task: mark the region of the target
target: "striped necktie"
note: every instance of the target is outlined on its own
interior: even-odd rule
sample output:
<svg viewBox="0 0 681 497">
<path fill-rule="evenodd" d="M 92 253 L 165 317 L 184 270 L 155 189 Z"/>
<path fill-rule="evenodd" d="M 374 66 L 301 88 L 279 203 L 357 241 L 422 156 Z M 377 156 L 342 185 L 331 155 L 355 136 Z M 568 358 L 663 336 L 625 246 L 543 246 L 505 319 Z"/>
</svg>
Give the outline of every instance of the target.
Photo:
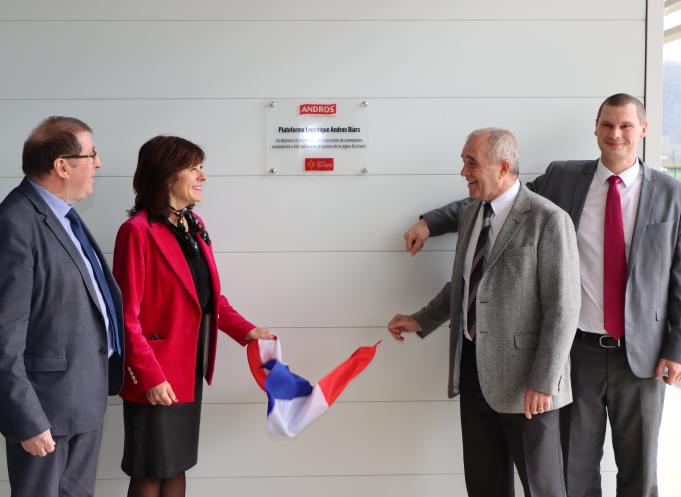
<svg viewBox="0 0 681 497">
<path fill-rule="evenodd" d="M 471 266 L 471 270 L 468 287 L 469 289 L 467 307 L 467 330 L 472 340 L 475 340 L 476 330 L 476 301 L 478 286 L 482 278 L 484 271 L 485 258 L 487 251 L 489 239 L 489 234 L 493 209 L 489 202 L 483 203 L 483 218 L 481 230 L 476 244 L 474 257 Z"/>
</svg>

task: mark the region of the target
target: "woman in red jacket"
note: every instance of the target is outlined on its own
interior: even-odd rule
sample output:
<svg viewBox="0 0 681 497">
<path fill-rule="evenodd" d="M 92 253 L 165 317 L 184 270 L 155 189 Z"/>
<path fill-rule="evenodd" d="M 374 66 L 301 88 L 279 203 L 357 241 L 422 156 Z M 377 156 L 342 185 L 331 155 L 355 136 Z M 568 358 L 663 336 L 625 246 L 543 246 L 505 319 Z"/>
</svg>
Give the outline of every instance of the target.
<svg viewBox="0 0 681 497">
<path fill-rule="evenodd" d="M 198 442 L 203 376 L 210 385 L 213 376 L 218 327 L 242 345 L 252 339 L 273 338 L 271 330 L 256 327 L 240 315 L 220 293 L 220 284 L 209 237 L 204 224 L 191 208 L 202 199 L 202 188 L 207 176 L 203 172 L 204 152 L 196 145 L 179 137 L 157 136 L 141 146 L 133 183 L 136 198 L 129 219 L 120 227 L 115 243 L 113 272 L 123 294 L 126 350 L 125 380 L 123 388 L 125 440 L 122 468 L 131 478 L 128 497 L 184 496 L 186 471 L 197 463 Z"/>
</svg>

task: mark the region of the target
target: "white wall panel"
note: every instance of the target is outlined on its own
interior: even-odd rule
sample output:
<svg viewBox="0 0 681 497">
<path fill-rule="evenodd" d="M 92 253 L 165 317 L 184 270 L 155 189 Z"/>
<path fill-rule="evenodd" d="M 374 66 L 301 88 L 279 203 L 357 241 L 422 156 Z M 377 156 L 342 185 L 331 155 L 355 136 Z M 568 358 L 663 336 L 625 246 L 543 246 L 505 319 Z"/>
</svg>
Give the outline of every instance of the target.
<svg viewBox="0 0 681 497">
<path fill-rule="evenodd" d="M 187 479 L 187 495 L 195 496 L 227 497 L 257 495 L 288 495 L 302 497 L 346 497 L 350 495 L 371 496 L 412 497 L 416 496 L 451 497 L 454 489 L 464 488 L 464 475 L 456 475 L 432 475 L 344 476 L 268 477 L 201 478 L 191 477 Z M 95 495 L 99 497 L 119 497 L 127 494 L 128 480 L 98 480 Z M 267 460 L 266 464 L 276 464 L 276 461 Z M 3 487 L 0 481 L 0 496 Z"/>
<path fill-rule="evenodd" d="M 344 402 L 379 401 L 422 401 L 447 399 L 449 328 L 441 328 L 423 340 L 411 335 L 403 342 L 397 342 L 389 334 L 386 327 L 348 329 L 330 328 L 314 329 L 285 329 L 275 330 L 281 336 L 284 359 L 293 371 L 307 379 L 314 384 L 349 356 L 358 347 L 375 343 L 382 340 L 372 363 L 343 393 L 339 400 Z M 227 337 L 219 341 L 215 378 L 212 386 L 204 390 L 204 403 L 264 402 L 266 397 L 255 383 L 246 364 L 245 350 Z"/>
<path fill-rule="evenodd" d="M 465 181 L 459 176 L 336 177 L 217 177 L 210 179 L 205 190 L 205 201 L 195 209 L 205 219 L 215 252 L 248 252 L 383 251 L 404 252 L 402 233 L 418 219 L 418 215 L 457 199 L 467 196 Z M 112 253 L 116 234 L 134 200 L 131 178 L 96 178 L 95 194 L 76 206 L 104 252 Z M 428 240 L 426 251 L 454 250 L 455 240 L 452 235 Z M 19 178 L 0 178 L 0 195 L 4 196 L 20 182 Z M 523 182 L 532 176 L 522 175 Z"/>
<path fill-rule="evenodd" d="M 550 160 L 596 157 L 592 128 L 596 107 L 605 96 L 622 90 L 644 98 L 646 2 L 639 0 L 548 2 L 540 0 L 453 2 L 449 0 L 398 1 L 228 0 L 66 1 L 29 0 L 0 3 L 0 64 L 7 69 L 0 80 L 0 196 L 4 196 L 20 179 L 20 147 L 29 130 L 48 114 L 78 115 L 94 128 L 97 148 L 104 160 L 94 196 L 78 206 L 110 260 L 114 235 L 132 201 L 131 179 L 140 145 L 155 134 L 178 134 L 202 145 L 208 154 L 206 200 L 196 209 L 206 220 L 213 240 L 225 293 L 239 310 L 260 325 L 279 327 L 286 359 L 295 371 L 315 382 L 359 346 L 383 340 L 373 364 L 346 390 L 332 410 L 294 440 L 269 439 L 265 424 L 265 397 L 249 375 L 243 349 L 222 335 L 214 386 L 206 389 L 199 465 L 189 473 L 189 495 L 241 495 L 279 490 L 280 495 L 380 495 L 437 497 L 464 495 L 458 401 L 446 401 L 448 331 L 444 327 L 427 339 L 396 343 L 384 328 L 393 313 L 414 311 L 435 294 L 450 275 L 455 237 L 429 241 L 426 252 L 412 258 L 403 252 L 402 233 L 422 212 L 466 194 L 458 157 L 466 132 L 481 126 L 509 127 L 519 138 L 524 181 L 542 171 Z M 330 177 L 305 177 L 303 172 L 279 167 L 279 176 L 268 176 L 264 135 L 267 101 L 286 98 L 368 99 L 371 122 L 366 176 L 340 169 Z M 97 492 L 99 497 L 124 495 L 128 482 L 119 468 L 122 449 L 121 401 L 113 399 L 106 418 Z M 614 496 L 615 469 L 609 444 L 603 466 L 605 495 Z M 0 450 L 0 496 L 9 495 L 4 453 Z"/>
<path fill-rule="evenodd" d="M 681 439 L 681 399 L 681 388 L 667 386 L 659 440 L 658 470 L 660 493 L 661 497 L 670 497 L 681 495 L 681 473 L 679 469 L 678 444 Z"/>
<path fill-rule="evenodd" d="M 187 495 L 226 497 L 256 494 L 269 495 L 274 494 L 304 497 L 317 497 L 321 495 L 328 497 L 344 497 L 350 494 L 373 496 L 410 497 L 426 495 L 434 497 L 450 497 L 454 495 L 465 495 L 464 487 L 465 483 L 463 474 L 450 475 L 356 476 L 304 477 L 291 478 L 285 477 L 247 478 L 187 478 Z M 96 493 L 97 497 L 119 497 L 127 493 L 128 479 L 97 480 Z M 613 470 L 602 472 L 603 495 L 615 495 L 616 485 L 616 474 Z M 6 482 L 0 481 L 0 495 L 9 495 L 9 487 Z M 516 474 L 515 488 L 517 496 L 523 496 L 521 484 Z M 675 494 L 661 487 L 661 497 L 674 497 Z M 1 492 L 6 488 L 7 494 Z"/>
<path fill-rule="evenodd" d="M 263 174 L 267 169 L 265 163 L 265 106 L 267 101 L 262 99 L 192 100 L 131 100 L 0 100 L 0 115 L 17 116 L 12 120 L 0 120 L 0 149 L 8 150 L 7 166 L 0 171 L 0 176 L 20 175 L 21 151 L 22 144 L 32 128 L 49 115 L 76 116 L 90 125 L 94 131 L 95 147 L 101 155 L 103 164 L 100 174 L 106 176 L 132 176 L 136 167 L 138 150 L 143 143 L 155 135 L 165 134 L 182 136 L 202 146 L 207 154 L 207 165 L 209 174 Z"/>
<path fill-rule="evenodd" d="M 203 405 L 201 435 L 198 465 L 188 473 L 192 477 L 351 475 L 434 474 L 462 473 L 462 466 L 458 402 L 444 401 L 421 403 L 339 403 L 308 427 L 295 439 L 271 438 L 267 433 L 264 404 L 240 405 Z M 120 435 L 122 423 L 122 406 L 109 406 L 105 427 L 105 441 L 100 456 L 98 478 L 117 478 L 124 475 L 119 468 L 123 441 Z"/>
<path fill-rule="evenodd" d="M 591 135 L 596 111 L 602 97 L 592 98 L 558 99 L 554 98 L 480 98 L 469 99 L 447 98 L 408 99 L 380 98 L 369 100 L 370 126 L 367 166 L 371 175 L 394 174 L 457 174 L 460 169 L 459 155 L 467 134 L 475 128 L 490 126 L 504 127 L 513 131 L 519 141 L 521 156 L 521 170 L 526 173 L 542 172 L 550 160 L 590 158 L 598 155 L 595 140 Z M 158 134 L 175 134 L 199 143 L 207 154 L 206 170 L 209 175 L 265 175 L 268 170 L 265 151 L 265 120 L 268 99 L 178 100 L 134 100 L 0 100 L 0 115 L 17 116 L 11 120 L 0 120 L 0 149 L 6 150 L 6 167 L 0 170 L 0 176 L 20 176 L 21 146 L 30 129 L 47 115 L 75 115 L 88 123 L 94 130 L 96 147 L 104 162 L 99 174 L 105 176 L 132 176 L 136 165 L 138 149 L 146 140 Z M 279 166 L 279 174 L 304 174 L 302 164 L 294 170 Z M 337 170 L 334 174 L 358 174 L 358 168 L 344 171 Z M 565 122 L 575 123 L 566 127 Z"/>
<path fill-rule="evenodd" d="M 209 177 L 204 193 L 205 200 L 195 209 L 205 221 L 216 252 L 241 252 L 403 250 L 402 232 L 418 220 L 418 214 L 467 195 L 464 178 L 452 176 L 392 176 L 383 178 L 371 176 L 341 177 Z M 131 207 L 134 199 L 131 178 L 97 178 L 95 194 L 77 207 L 105 252 L 112 252 L 118 227 L 126 218 L 125 210 Z M 452 238 L 433 240 L 428 249 L 454 249 Z M 18 180 L 2 179 L 0 183 L 14 185 Z"/>
<path fill-rule="evenodd" d="M 5 98 L 144 98 L 293 97 L 334 95 L 338 97 L 528 96 L 581 97 L 607 95 L 619 90 L 638 95 L 643 94 L 644 42 L 645 22 L 636 21 L 405 22 L 283 22 L 184 22 L 4 22 L 0 31 L 0 66 L 11 68 L 0 81 L 0 94 Z M 618 39 L 617 51 L 602 41 Z M 77 46 L 78 57 L 63 58 Z M 60 74 L 45 84 L 46 75 Z M 12 48 L 21 46 L 21 58 Z"/>
<path fill-rule="evenodd" d="M 644 19 L 645 9 L 641 2 L 634 0 L 601 0 L 595 3 L 588 0 L 574 0 L 570 2 L 548 2 L 544 0 L 519 0 L 512 2 L 499 2 L 495 0 L 482 0 L 474 2 L 453 2 L 449 0 L 425 0 L 418 2 L 386 0 L 375 0 L 368 2 L 361 0 L 334 1 L 294 0 L 283 2 L 276 0 L 243 0 L 226 2 L 218 0 L 201 0 L 190 3 L 180 0 L 122 0 L 115 2 L 79 0 L 67 0 L 56 3 L 49 0 L 30 0 L 21 2 L 4 2 L 0 11 L 0 19 L 30 19 L 34 20 L 69 19 L 105 19 L 175 19 L 179 20 L 206 19 L 263 20 L 294 19 L 387 19 L 526 19 L 559 18 L 610 19 L 614 17 L 621 19 Z"/>
<path fill-rule="evenodd" d="M 223 293 L 240 313 L 259 326 L 278 328 L 384 328 L 395 313 L 414 312 L 436 295 L 450 276 L 453 253 L 430 251 L 413 258 L 404 252 L 295 253 L 247 254 L 216 254 L 216 261 L 219 269 Z M 107 255 L 107 262 L 111 263 L 111 256 Z"/>
<path fill-rule="evenodd" d="M 220 271 L 223 292 L 244 315 L 261 326 L 302 327 L 351 327 L 384 326 L 396 312 L 414 312 L 427 303 L 451 277 L 452 252 L 426 252 L 415 258 L 404 252 L 386 253 L 360 253 L 219 254 L 216 258 Z"/>
<path fill-rule="evenodd" d="M 210 178 L 205 191 L 205 202 L 195 210 L 204 218 L 216 252 L 340 251 L 376 251 L 385 250 L 404 251 L 402 232 L 417 221 L 420 213 L 466 195 L 464 180 L 456 176 L 398 176 L 381 178 L 369 177 L 316 177 L 298 178 L 292 177 Z M 113 252 L 116 234 L 134 200 L 131 178 L 113 178 L 101 177 L 96 179 L 95 194 L 76 207 L 105 253 Z M 449 236 L 431 240 L 428 244 L 428 250 L 454 250 L 454 238 Z M 17 178 L 0 178 L 0 195 L 4 196 L 21 181 Z"/>
<path fill-rule="evenodd" d="M 221 405 L 209 404 L 203 406 L 198 465 L 188 473 L 189 477 L 209 478 L 224 477 L 322 476 L 421 475 L 457 475 L 463 472 L 459 407 L 458 401 L 433 402 L 377 402 L 357 403 L 339 402 L 294 438 L 272 438 L 267 433 L 264 404 Z M 122 428 L 122 406 L 114 405 L 107 410 L 98 468 L 98 479 L 126 478 L 119 466 L 123 447 Z M 614 470 L 609 443 L 602 468 L 608 472 Z M 0 480 L 7 480 L 4 450 L 0 458 Z"/>
</svg>

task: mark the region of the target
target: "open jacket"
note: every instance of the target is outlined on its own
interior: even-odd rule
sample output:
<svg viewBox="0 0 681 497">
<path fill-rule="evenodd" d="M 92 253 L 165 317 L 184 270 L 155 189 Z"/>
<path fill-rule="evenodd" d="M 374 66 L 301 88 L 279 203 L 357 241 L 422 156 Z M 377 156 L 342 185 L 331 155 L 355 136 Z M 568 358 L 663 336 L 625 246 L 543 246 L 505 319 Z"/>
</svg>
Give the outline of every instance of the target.
<svg viewBox="0 0 681 497">
<path fill-rule="evenodd" d="M 113 273 L 122 291 L 126 349 L 125 378 L 120 396 L 129 401 L 147 403 L 145 391 L 165 381 L 169 382 L 179 402 L 193 402 L 199 330 L 202 314 L 191 273 L 179 243 L 169 227 L 161 222 L 151 222 L 147 211 L 141 210 L 128 219 L 119 229 L 115 243 Z M 246 343 L 246 336 L 255 326 L 240 315 L 220 292 L 220 282 L 211 247 L 197 234 L 196 239 L 210 271 L 213 308 L 208 338 L 209 344 L 207 357 L 206 380 L 210 384 L 213 377 L 218 327 L 242 345 Z"/>
<path fill-rule="evenodd" d="M 476 349 L 478 371 L 482 393 L 488 403 L 495 411 L 503 413 L 522 413 L 524 409 L 524 395 L 528 386 L 552 396 L 551 409 L 557 409 L 572 401 L 569 354 L 576 330 L 580 305 L 579 261 L 575 230 L 567 213 L 522 185 L 508 216 L 503 225 L 487 259 L 486 268 L 477 290 Z M 481 202 L 474 201 L 461 209 L 458 218 L 459 231 L 451 280 L 430 303 L 413 315 L 422 328 L 420 336 L 424 337 L 450 319 L 450 344 L 449 397 L 458 395 L 463 334 L 461 311 L 462 307 L 464 259 Z"/>
</svg>

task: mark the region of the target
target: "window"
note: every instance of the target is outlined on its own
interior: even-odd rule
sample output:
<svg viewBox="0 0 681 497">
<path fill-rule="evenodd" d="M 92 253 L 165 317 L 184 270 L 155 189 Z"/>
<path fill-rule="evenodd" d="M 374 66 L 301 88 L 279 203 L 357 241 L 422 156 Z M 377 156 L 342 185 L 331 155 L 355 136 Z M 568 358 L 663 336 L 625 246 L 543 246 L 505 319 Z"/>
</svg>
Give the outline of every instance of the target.
<svg viewBox="0 0 681 497">
<path fill-rule="evenodd" d="M 665 0 L 663 67 L 662 138 L 662 155 L 661 166 L 671 175 L 681 180 L 681 0 Z"/>
</svg>

